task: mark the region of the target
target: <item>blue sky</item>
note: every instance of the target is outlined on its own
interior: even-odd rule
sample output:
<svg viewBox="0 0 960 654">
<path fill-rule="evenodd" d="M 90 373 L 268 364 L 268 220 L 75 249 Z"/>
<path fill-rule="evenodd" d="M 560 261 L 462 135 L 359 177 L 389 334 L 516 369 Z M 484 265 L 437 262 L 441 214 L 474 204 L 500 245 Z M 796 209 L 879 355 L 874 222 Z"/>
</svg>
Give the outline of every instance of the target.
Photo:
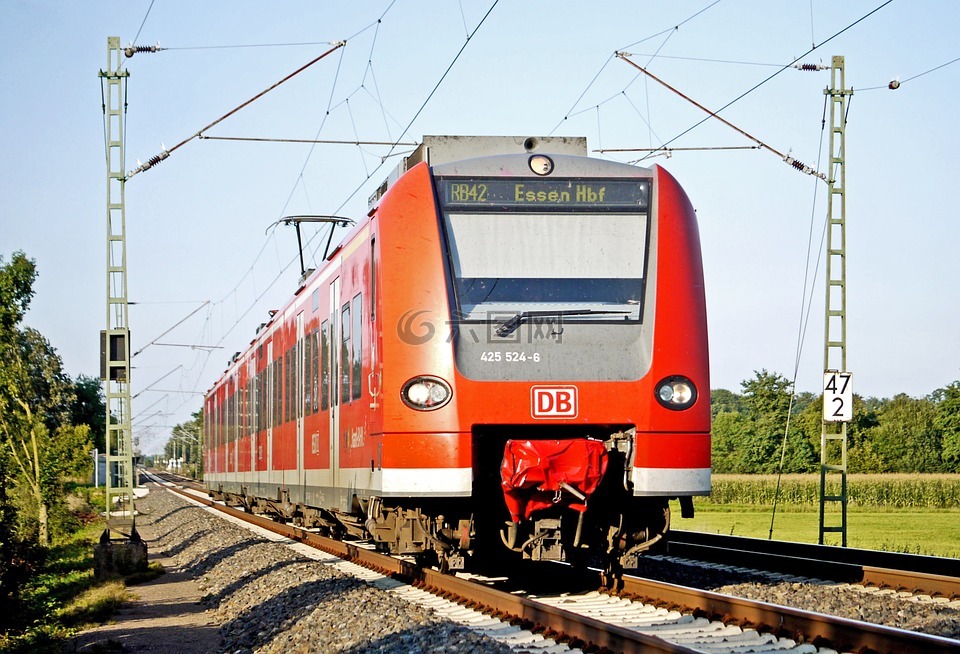
<svg viewBox="0 0 960 654">
<path fill-rule="evenodd" d="M 128 59 L 127 170 L 176 144 L 341 41 L 347 45 L 209 131 L 209 136 L 413 142 L 425 134 L 586 135 L 591 149 L 652 147 L 674 139 L 705 115 L 612 55 L 618 50 L 707 107 L 718 109 L 881 5 L 883 1 L 589 2 L 284 2 L 139 0 L 122 3 L 1 0 L 0 61 L 4 90 L 0 97 L 0 255 L 22 250 L 37 261 L 40 276 L 27 322 L 52 340 L 70 374 L 98 374 L 98 333 L 105 325 L 105 168 L 99 71 L 107 66 L 106 37 L 169 49 Z M 161 448 L 172 425 L 187 419 L 232 353 L 244 348 L 270 309 L 282 306 L 299 275 L 293 229 L 267 227 L 285 214 L 315 213 L 363 217 L 368 196 L 399 160 L 384 146 L 273 144 L 193 139 L 158 167 L 129 179 L 126 189 L 132 344 L 137 351 L 177 324 L 158 341 L 205 348 L 152 345 L 134 359 L 134 432 L 146 452 Z M 832 55 L 846 56 L 847 87 L 854 87 L 847 125 L 848 361 L 857 392 L 868 396 L 923 395 L 960 378 L 959 225 L 952 198 L 960 133 L 956 120 L 960 62 L 932 70 L 959 57 L 960 5 L 948 1 L 893 1 L 805 57 L 802 62 L 830 64 Z M 692 150 L 646 159 L 670 170 L 683 184 L 698 211 L 705 262 L 713 387 L 733 389 L 762 368 L 793 377 L 805 282 L 815 283 L 797 380 L 799 390 L 819 391 L 823 354 L 823 271 L 807 263 L 810 232 L 816 261 L 825 211 L 826 187 L 763 150 Z M 786 70 L 724 110 L 722 116 L 767 144 L 812 166 L 828 155 L 821 120 L 829 74 Z M 709 120 L 670 144 L 677 149 L 752 145 L 720 122 Z M 596 154 L 627 162 L 642 154 Z"/>
</svg>

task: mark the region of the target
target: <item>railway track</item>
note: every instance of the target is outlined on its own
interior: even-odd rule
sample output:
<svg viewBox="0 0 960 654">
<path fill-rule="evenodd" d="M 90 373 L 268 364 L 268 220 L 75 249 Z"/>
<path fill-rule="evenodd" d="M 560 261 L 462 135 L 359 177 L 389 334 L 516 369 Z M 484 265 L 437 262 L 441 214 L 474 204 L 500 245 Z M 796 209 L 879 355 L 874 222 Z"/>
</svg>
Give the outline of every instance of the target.
<svg viewBox="0 0 960 654">
<path fill-rule="evenodd" d="M 324 538 L 307 531 L 214 503 L 198 492 L 172 488 L 191 500 L 305 546 L 332 554 L 351 565 L 362 565 L 375 582 L 406 594 L 431 593 L 426 601 L 441 603 L 433 608 L 450 618 L 499 638 L 522 651 L 553 651 L 597 648 L 622 652 L 764 651 L 771 650 L 811 653 L 816 651 L 955 652 L 960 648 L 958 641 L 802 611 L 656 581 L 626 577 L 616 594 L 587 591 L 568 594 L 536 595 L 505 591 L 477 581 L 443 574 L 345 542 Z M 402 592 L 396 586 L 409 583 Z"/>
<path fill-rule="evenodd" d="M 935 557 L 826 546 L 682 531 L 671 531 L 670 556 L 685 559 L 807 577 L 812 577 L 885 590 L 906 592 L 918 596 L 941 597 L 951 600 L 960 599 L 960 560 Z"/>
</svg>

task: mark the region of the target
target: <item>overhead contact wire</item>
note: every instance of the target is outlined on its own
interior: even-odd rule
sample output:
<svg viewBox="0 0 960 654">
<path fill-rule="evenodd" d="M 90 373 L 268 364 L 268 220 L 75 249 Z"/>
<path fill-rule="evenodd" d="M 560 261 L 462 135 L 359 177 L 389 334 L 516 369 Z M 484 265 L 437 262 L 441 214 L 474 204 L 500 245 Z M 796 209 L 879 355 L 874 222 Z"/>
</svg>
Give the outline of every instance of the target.
<svg viewBox="0 0 960 654">
<path fill-rule="evenodd" d="M 134 46 L 136 44 L 142 31 L 153 7 L 155 0 L 151 0 L 150 4 L 133 41 Z"/>
<path fill-rule="evenodd" d="M 715 118 L 724 124 L 757 144 L 757 146 L 766 149 L 788 163 L 798 170 L 825 179 L 824 175 L 795 160 L 791 157 L 782 153 L 766 143 L 718 115 L 718 113 L 709 109 L 659 78 L 646 69 L 631 61 L 627 53 L 617 53 L 617 56 L 649 77 L 693 105 L 707 113 L 710 117 Z M 664 148 L 670 143 L 678 139 L 679 136 L 667 141 L 660 149 Z M 696 124 L 701 124 L 709 118 L 705 118 Z M 652 154 L 640 159 L 641 161 L 652 156 Z"/>
<path fill-rule="evenodd" d="M 276 88 L 345 45 L 347 41 L 338 41 L 333 47 L 269 87 L 188 137 L 169 149 L 165 150 L 160 154 L 150 159 L 146 164 L 142 164 L 128 175 L 127 179 L 152 167 L 168 157 L 175 151 L 187 143 L 198 137 L 204 132 L 231 116 Z"/>
<path fill-rule="evenodd" d="M 667 141 L 664 145 L 668 145 L 680 138 L 731 106 L 773 79 L 795 63 L 854 27 L 894 1 L 887 0 L 863 16 L 813 47 L 778 70 L 715 111 L 708 111 L 711 115 L 699 121 L 676 136 Z M 625 58 L 621 57 L 633 66 L 638 66 Z"/>
<path fill-rule="evenodd" d="M 400 140 L 405 136 L 436 92 L 464 51 L 470 41 L 487 19 L 500 1 L 495 0 L 455 56 L 425 100 L 399 136 L 397 141 L 393 143 L 389 152 L 379 165 L 365 178 L 364 183 L 383 166 L 386 160 L 400 144 Z M 296 255 L 288 262 L 268 284 L 264 290 L 234 323 L 228 330 L 224 332 L 217 342 L 219 344 L 238 326 L 240 322 L 254 307 L 257 301 L 279 280 L 289 267 L 299 260 Z M 337 208 L 333 213 L 337 213 L 364 187 L 362 182 Z M 307 239 L 307 245 L 313 242 L 316 234 Z"/>
<path fill-rule="evenodd" d="M 936 71 L 940 69 L 960 61 L 960 57 L 954 59 L 931 69 L 910 77 L 903 80 L 896 80 L 886 85 L 881 86 L 867 87 L 862 89 L 858 89 L 858 91 L 863 91 L 881 89 L 888 89 L 893 90 L 897 88 L 901 85 Z"/>
<path fill-rule="evenodd" d="M 614 59 L 615 55 L 610 55 L 581 93 L 577 99 L 567 111 L 564 116 L 548 134 L 552 136 L 562 124 L 571 117 L 576 115 L 573 112 L 580 102 L 597 80 L 609 63 Z M 618 49 L 622 51 L 655 38 L 662 35 L 677 31 L 679 27 L 694 19 L 720 2 L 722 0 L 716 0 L 674 26 L 656 33 Z"/>
</svg>

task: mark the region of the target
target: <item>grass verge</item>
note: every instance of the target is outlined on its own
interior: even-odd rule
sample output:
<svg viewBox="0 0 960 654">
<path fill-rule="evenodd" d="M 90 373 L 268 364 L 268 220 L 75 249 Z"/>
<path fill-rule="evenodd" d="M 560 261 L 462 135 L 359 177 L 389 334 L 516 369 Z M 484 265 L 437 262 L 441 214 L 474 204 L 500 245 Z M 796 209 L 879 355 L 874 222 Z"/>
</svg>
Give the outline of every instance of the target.
<svg viewBox="0 0 960 654">
<path fill-rule="evenodd" d="M 93 549 L 103 530 L 102 522 L 86 525 L 73 533 L 62 537 L 48 550 L 46 558 L 39 570 L 27 583 L 21 592 L 21 601 L 15 615 L 3 616 L 3 626 L 0 632 L 0 654 L 20 654 L 64 651 L 66 641 L 81 630 L 107 621 L 122 604 L 130 598 L 127 586 L 137 583 L 142 583 L 163 574 L 163 567 L 157 563 L 151 563 L 147 570 L 125 577 L 96 581 L 93 572 Z"/>
<path fill-rule="evenodd" d="M 847 530 L 847 547 L 960 558 L 960 509 L 895 509 L 880 507 L 851 507 L 848 511 Z M 674 519 L 672 526 L 677 529 L 734 535 L 766 539 L 770 536 L 771 524 L 773 519 L 772 539 L 817 544 L 819 537 L 819 509 L 793 506 L 779 507 L 774 518 L 772 505 L 719 505 L 695 502 L 696 514 L 692 520 Z M 841 525 L 839 513 L 831 512 L 826 515 L 825 523 L 829 526 Z M 825 534 L 825 544 L 840 545 L 840 534 Z"/>
</svg>

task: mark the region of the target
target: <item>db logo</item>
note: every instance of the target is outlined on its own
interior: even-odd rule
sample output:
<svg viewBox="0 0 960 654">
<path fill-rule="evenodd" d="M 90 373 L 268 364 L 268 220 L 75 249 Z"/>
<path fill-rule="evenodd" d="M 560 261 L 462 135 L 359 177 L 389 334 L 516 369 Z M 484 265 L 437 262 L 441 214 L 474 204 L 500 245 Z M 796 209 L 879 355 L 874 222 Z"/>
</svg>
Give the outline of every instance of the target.
<svg viewBox="0 0 960 654">
<path fill-rule="evenodd" d="M 578 413 L 577 386 L 532 386 L 531 391 L 531 410 L 533 418 L 550 419 L 576 418 Z"/>
</svg>

